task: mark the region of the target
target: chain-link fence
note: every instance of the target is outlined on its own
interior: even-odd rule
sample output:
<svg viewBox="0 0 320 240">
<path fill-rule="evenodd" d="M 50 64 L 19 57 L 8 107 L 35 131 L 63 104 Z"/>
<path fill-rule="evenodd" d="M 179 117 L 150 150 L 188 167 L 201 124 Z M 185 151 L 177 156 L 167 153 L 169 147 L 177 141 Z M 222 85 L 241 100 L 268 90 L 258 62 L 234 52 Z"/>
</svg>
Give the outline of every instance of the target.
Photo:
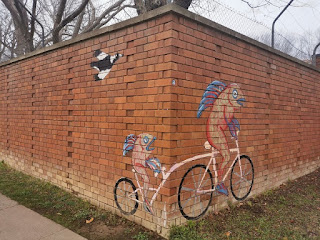
<svg viewBox="0 0 320 240">
<path fill-rule="evenodd" d="M 269 26 L 249 17 L 245 14 L 229 6 L 222 0 L 193 0 L 189 10 L 240 33 L 270 46 L 271 44 L 271 25 Z M 310 34 L 306 34 L 302 36 L 298 34 L 286 34 L 282 32 L 275 32 L 275 48 L 292 56 L 307 62 L 311 63 L 312 55 L 314 48 L 320 41 L 320 27 L 317 36 Z M 0 0 L 0 19 L 4 23 L 0 27 L 0 62 L 14 57 L 19 54 L 17 52 L 17 42 L 14 27 L 9 13 Z M 86 28 L 87 23 L 105 11 L 106 7 L 116 3 L 119 0 L 108 0 L 104 1 L 98 0 L 92 0 L 86 9 L 88 13 L 83 16 L 84 21 L 80 27 L 79 34 Z M 50 38 L 50 33 L 54 18 L 50 18 L 53 6 L 43 4 L 49 1 L 41 0 L 38 6 L 37 18 L 44 26 L 46 39 L 45 40 L 45 45 L 51 45 Z M 126 0 L 122 3 L 126 6 L 131 6 L 125 8 L 116 15 L 111 15 L 113 12 L 106 16 L 111 18 L 107 25 L 113 24 L 130 18 L 137 15 L 136 9 L 133 8 L 134 0 Z M 76 25 L 77 18 L 61 31 L 63 41 L 74 37 L 73 31 Z M 41 30 L 38 23 L 35 27 L 36 33 L 34 36 L 34 49 L 41 47 Z M 77 2 L 76 0 L 70 0 L 68 2 L 72 10 L 72 3 Z M 32 6 L 27 4 L 26 7 L 31 10 Z M 294 22 L 299 26 L 299 21 Z M 169 4 L 173 0 L 167 0 Z"/>
<path fill-rule="evenodd" d="M 271 47 L 271 28 L 263 23 L 251 18 L 218 0 L 213 0 L 209 1 L 196 1 L 189 10 L 190 10 L 198 14 L 215 22 L 265 44 Z M 274 48 L 288 54 L 301 60 L 311 63 L 311 59 L 312 51 L 315 45 L 314 39 L 300 38 L 296 35 L 292 34 L 285 34 L 275 31 L 275 41 Z"/>
</svg>

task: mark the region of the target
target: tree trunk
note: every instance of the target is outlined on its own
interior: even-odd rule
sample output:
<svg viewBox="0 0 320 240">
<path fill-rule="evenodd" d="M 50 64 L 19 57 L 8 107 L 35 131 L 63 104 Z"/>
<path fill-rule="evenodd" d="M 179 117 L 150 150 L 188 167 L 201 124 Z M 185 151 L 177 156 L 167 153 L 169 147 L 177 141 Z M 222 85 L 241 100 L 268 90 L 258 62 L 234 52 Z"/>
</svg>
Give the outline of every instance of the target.
<svg viewBox="0 0 320 240">
<path fill-rule="evenodd" d="M 66 0 L 62 0 L 57 14 L 57 18 L 55 22 L 55 24 L 52 35 L 53 35 L 53 43 L 56 43 L 61 41 L 60 32 L 62 29 L 64 27 L 74 19 L 84 10 L 87 5 L 89 1 L 90 0 L 82 0 L 81 4 L 79 5 L 77 9 L 76 9 L 66 17 L 62 20 L 62 16 L 65 8 L 65 4 Z"/>
<path fill-rule="evenodd" d="M 167 4 L 168 0 L 134 0 L 135 5 L 138 15 L 140 15 L 147 12 L 165 5 Z M 192 2 L 192 0 L 173 0 L 172 2 L 186 9 L 188 9 Z"/>
<path fill-rule="evenodd" d="M 162 6 L 166 5 L 167 1 L 168 0 L 134 0 L 135 5 L 137 12 L 138 15 L 140 15 L 157 8 Z"/>
<path fill-rule="evenodd" d="M 17 46 L 15 51 L 16 55 L 22 55 L 26 53 L 30 52 L 34 50 L 33 43 L 33 37 L 29 31 L 29 29 L 28 22 L 29 24 L 28 14 L 25 9 L 21 6 L 21 0 L 2 0 L 2 1 L 8 10 L 9 10 L 12 17 L 15 28 L 15 35 L 17 43 Z M 31 26 L 32 29 L 35 26 Z"/>
<path fill-rule="evenodd" d="M 192 2 L 192 0 L 175 0 L 172 2 L 186 9 L 188 9 Z"/>
</svg>

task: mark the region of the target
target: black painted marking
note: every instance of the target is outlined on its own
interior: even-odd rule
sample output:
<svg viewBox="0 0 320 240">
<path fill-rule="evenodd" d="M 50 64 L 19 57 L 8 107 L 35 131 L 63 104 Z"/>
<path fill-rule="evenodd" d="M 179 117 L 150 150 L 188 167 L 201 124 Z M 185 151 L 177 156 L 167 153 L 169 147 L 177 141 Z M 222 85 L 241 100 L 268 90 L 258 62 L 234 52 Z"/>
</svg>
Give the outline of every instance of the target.
<svg viewBox="0 0 320 240">
<path fill-rule="evenodd" d="M 104 79 L 109 73 L 110 72 L 112 67 L 119 58 L 123 56 L 122 54 L 117 53 L 114 55 L 110 55 L 101 51 L 100 49 L 99 49 L 94 52 L 94 57 L 95 57 L 100 61 L 97 61 L 91 62 L 90 66 L 95 69 L 99 71 L 99 73 L 94 75 L 94 77 L 95 81 L 99 81 Z"/>
</svg>

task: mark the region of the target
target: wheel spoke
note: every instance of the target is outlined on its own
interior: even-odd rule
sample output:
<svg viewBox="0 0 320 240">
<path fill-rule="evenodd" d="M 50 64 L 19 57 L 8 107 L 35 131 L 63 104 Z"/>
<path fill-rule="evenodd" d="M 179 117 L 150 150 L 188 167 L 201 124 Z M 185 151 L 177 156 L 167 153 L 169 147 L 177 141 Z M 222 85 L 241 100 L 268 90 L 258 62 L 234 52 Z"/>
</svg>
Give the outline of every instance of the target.
<svg viewBox="0 0 320 240">
<path fill-rule="evenodd" d="M 121 196 L 117 196 L 118 198 L 118 202 L 122 204 L 123 204 L 125 197 Z"/>
<path fill-rule="evenodd" d="M 241 166 L 242 174 L 246 171 L 248 165 L 246 164 L 242 164 Z"/>
<path fill-rule="evenodd" d="M 210 178 L 206 179 L 203 183 L 202 181 L 202 186 L 205 187 L 206 185 L 205 184 L 211 179 Z M 201 186 L 199 184 L 199 190 Z"/>
<path fill-rule="evenodd" d="M 242 181 L 240 181 L 239 190 L 238 196 L 240 196 L 241 189 L 241 185 Z"/>
<path fill-rule="evenodd" d="M 241 157 L 232 167 L 231 175 L 230 179 L 231 189 L 232 195 L 238 200 L 242 200 L 246 198 L 249 194 L 251 190 L 253 184 L 254 176 L 254 171 L 251 159 L 249 157 L 245 156 L 241 156 Z"/>
<path fill-rule="evenodd" d="M 196 183 L 194 176 L 193 171 L 191 172 L 192 176 L 192 177 L 194 184 L 195 190 L 197 188 Z"/>
<path fill-rule="evenodd" d="M 201 175 L 202 171 L 202 168 L 200 168 L 198 180 L 197 188 L 201 186 L 200 185 L 202 178 L 202 173 Z"/>
<path fill-rule="evenodd" d="M 251 186 L 252 181 L 249 181 L 245 178 L 242 179 L 244 183 L 244 181 L 250 184 Z"/>
<path fill-rule="evenodd" d="M 191 197 L 187 199 L 184 203 L 182 207 L 183 209 L 191 199 L 193 197 Z"/>
<path fill-rule="evenodd" d="M 190 192 L 194 192 L 195 190 L 195 189 L 184 187 L 182 187 L 181 190 L 184 190 Z"/>
<path fill-rule="evenodd" d="M 120 202 L 124 203 L 125 200 L 128 200 L 127 191 L 123 192 L 125 191 L 122 192 L 126 193 L 122 196 L 119 195 L 119 197 L 123 200 Z"/>
<path fill-rule="evenodd" d="M 234 172 L 234 174 L 240 178 L 241 178 L 241 174 L 240 176 L 239 174 Z"/>
<path fill-rule="evenodd" d="M 125 194 L 125 190 L 124 192 L 121 188 L 118 188 L 118 190 Z"/>
<path fill-rule="evenodd" d="M 117 195 L 117 198 L 126 199 L 128 197 L 125 196 Z"/>
<path fill-rule="evenodd" d="M 129 212 L 128 200 L 125 205 L 126 211 L 127 212 Z"/>
<path fill-rule="evenodd" d="M 121 211 L 123 213 L 127 215 L 135 213 L 137 209 L 138 205 L 138 197 L 135 191 L 135 187 L 131 180 L 130 180 L 126 178 L 123 178 L 118 180 L 115 187 L 115 199 L 117 206 Z"/>
<path fill-rule="evenodd" d="M 243 175 L 245 176 L 249 175 L 252 171 L 252 169 L 251 169 L 245 174 Z"/>
<path fill-rule="evenodd" d="M 201 201 L 200 196 L 195 197 L 196 200 L 195 201 L 196 203 L 194 207 L 196 210 L 199 203 L 201 208 Z M 201 211 L 202 213 L 202 208 Z"/>
<path fill-rule="evenodd" d="M 197 192 L 197 190 L 202 190 L 202 191 L 207 190 L 211 188 L 213 183 L 212 182 L 212 176 L 210 171 L 206 171 L 206 165 L 196 165 L 191 167 L 184 176 L 181 182 L 179 189 L 178 202 L 180 211 L 184 217 L 189 220 L 193 220 L 197 219 L 204 214 L 207 210 L 211 201 L 212 197 L 212 192 Z M 211 181 L 211 186 L 209 182 Z M 210 194 L 208 197 L 208 193 Z"/>
<path fill-rule="evenodd" d="M 239 180 L 235 183 L 232 185 L 237 185 L 241 183 L 242 179 Z"/>
<path fill-rule="evenodd" d="M 127 197 L 130 198 L 135 201 L 136 196 L 134 192 L 130 193 L 129 193 Z"/>
</svg>

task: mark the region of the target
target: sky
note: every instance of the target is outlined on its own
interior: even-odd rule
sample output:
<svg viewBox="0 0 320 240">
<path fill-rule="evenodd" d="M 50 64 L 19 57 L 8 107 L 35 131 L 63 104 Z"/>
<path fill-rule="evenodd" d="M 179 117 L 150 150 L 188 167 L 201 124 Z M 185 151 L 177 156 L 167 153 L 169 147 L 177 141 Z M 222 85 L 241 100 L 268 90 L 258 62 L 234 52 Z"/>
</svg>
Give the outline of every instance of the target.
<svg viewBox="0 0 320 240">
<path fill-rule="evenodd" d="M 267 44 L 271 42 L 271 32 L 272 22 L 287 4 L 291 0 L 194 0 L 189 10 L 214 21 L 233 30 Z M 275 35 L 275 40 L 280 44 L 284 41 L 288 40 L 294 47 L 297 51 L 293 51 L 291 55 L 304 59 L 310 57 L 306 54 L 299 54 L 300 56 L 294 55 L 301 50 L 304 53 L 308 53 L 312 52 L 314 47 L 320 40 L 320 0 L 295 0 L 278 20 L 275 26 L 275 31 L 281 35 Z M 293 38 L 307 36 L 311 43 L 307 50 L 302 48 L 298 42 L 293 43 Z M 103 3 L 115 1 L 116 0 L 94 0 L 97 2 Z M 129 10 L 130 15 L 135 15 L 135 10 Z M 260 36 L 268 35 L 262 40 Z M 247 1 L 253 8 L 248 6 Z M 267 2 L 272 3 L 264 5 Z M 278 50 L 284 50 L 279 47 Z M 318 31 L 317 35 L 313 34 Z M 123 16 L 127 18 L 131 16 Z"/>
<path fill-rule="evenodd" d="M 195 0 L 194 5 L 189 10 L 212 20 L 235 31 L 270 45 L 271 41 L 271 33 L 272 23 L 282 10 L 291 0 Z M 293 48 L 289 54 L 302 59 L 310 58 L 310 52 L 312 52 L 316 44 L 320 42 L 320 0 L 294 0 L 291 4 L 278 20 L 275 25 L 275 41 L 279 46 L 275 48 L 282 50 L 287 47 L 282 44 L 285 40 Z M 308 44 L 298 39 L 303 38 L 307 39 Z M 320 48 L 318 48 L 318 53 L 320 52 Z M 247 1 L 251 7 L 246 3 Z"/>
<path fill-rule="evenodd" d="M 307 31 L 314 31 L 320 28 L 320 0 L 294 0 L 292 3 L 277 21 L 275 26 L 278 31 L 287 31 L 301 34 Z M 249 7 L 246 3 L 239 0 L 225 0 L 224 2 L 229 5 L 240 11 L 245 13 L 252 18 L 256 19 L 263 22 L 268 26 L 272 26 L 273 21 L 286 5 L 290 1 L 278 1 L 277 6 L 278 7 L 270 5 L 253 9 Z M 259 2 L 257 1 L 250 1 L 253 2 Z"/>
</svg>

